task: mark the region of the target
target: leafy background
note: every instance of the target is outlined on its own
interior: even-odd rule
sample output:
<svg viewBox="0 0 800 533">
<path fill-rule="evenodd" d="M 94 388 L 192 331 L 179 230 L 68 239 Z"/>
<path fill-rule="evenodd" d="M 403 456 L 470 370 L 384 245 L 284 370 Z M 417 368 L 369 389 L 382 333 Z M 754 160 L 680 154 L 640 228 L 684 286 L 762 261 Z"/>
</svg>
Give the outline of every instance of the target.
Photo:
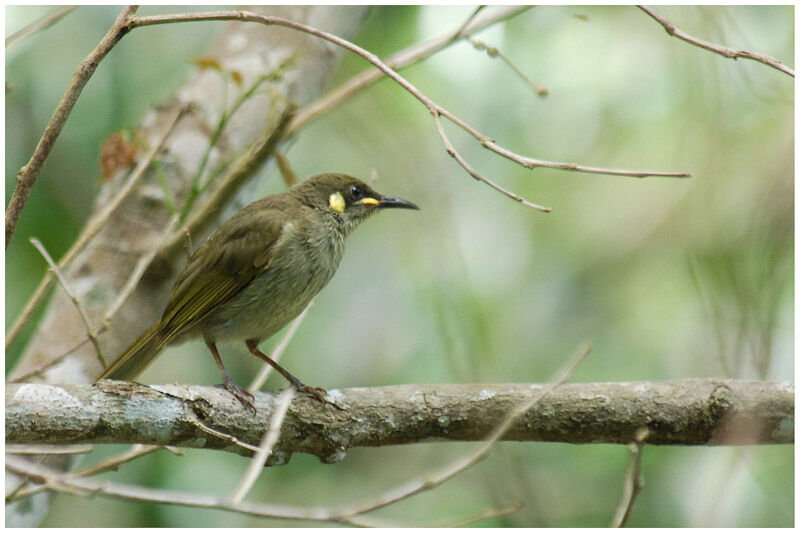
<svg viewBox="0 0 800 533">
<path fill-rule="evenodd" d="M 550 95 L 543 99 L 501 61 L 462 42 L 403 73 L 426 94 L 508 148 L 535 157 L 609 167 L 691 171 L 693 179 L 637 179 L 522 168 L 489 153 L 454 129 L 448 129 L 458 149 L 480 172 L 533 201 L 554 207 L 549 215 L 526 209 L 471 179 L 443 150 L 427 110 L 388 79 L 305 128 L 286 153 L 299 176 L 331 170 L 378 177 L 376 189 L 418 202 L 421 212 L 388 212 L 368 222 L 351 237 L 339 273 L 320 296 L 282 361 L 306 382 L 328 388 L 438 382 L 539 382 L 548 380 L 583 342 L 594 350 L 571 378 L 575 382 L 679 379 L 706 376 L 793 380 L 794 79 L 759 63 L 725 59 L 674 39 L 635 7 L 535 7 L 476 36 L 499 50 Z M 105 138 L 120 128 L 135 127 L 149 107 L 169 98 L 213 41 L 221 22 L 139 29 L 125 38 L 103 63 L 85 90 L 42 172 L 6 256 L 6 325 L 10 325 L 46 269 L 27 237 L 36 235 L 56 258 L 66 250 L 86 218 L 99 185 L 98 152 Z M 503 442 L 484 462 L 441 487 L 375 514 L 402 523 L 435 525 L 521 500 L 522 511 L 477 523 L 489 526 L 600 526 L 608 524 L 620 498 L 628 451 L 624 446 Z M 793 446 L 764 447 L 646 447 L 643 455 L 645 486 L 629 519 L 632 526 L 792 526 L 794 521 Z M 6 49 L 6 197 L 77 65 L 110 26 L 119 8 L 81 7 L 57 24 Z M 326 505 L 363 500 L 440 465 L 471 448 L 471 444 L 431 443 L 352 451 L 342 462 L 330 466 L 297 454 L 285 467 L 266 469 L 250 497 L 276 503 Z M 664 7 L 657 10 L 689 33 L 720 44 L 765 53 L 793 66 L 794 7 Z M 203 510 L 59 495 L 45 526 L 279 526 L 287 523 Z M 107 476 L 117 481 L 219 494 L 232 490 L 247 465 L 245 458 L 192 450 L 181 458 L 162 450 Z M 355 42 L 382 56 L 459 26 L 474 8 L 466 7 L 373 7 Z M 145 382 L 217 383 L 218 372 L 200 343 L 168 350 L 140 379 Z M 7 35 L 55 8 L 6 7 Z M 258 362 L 228 347 L 228 366 L 241 383 L 256 370 Z M 361 58 L 346 57 L 337 75 L 338 82 L 367 67 Z M 265 169 L 264 194 L 282 189 L 276 170 Z M 125 448 L 98 446 L 89 463 Z M 19 345 L 7 353 L 7 370 L 20 354 Z M 271 390 L 285 386 L 277 375 L 267 383 Z M 170 10 L 145 6 L 142 15 Z"/>
</svg>

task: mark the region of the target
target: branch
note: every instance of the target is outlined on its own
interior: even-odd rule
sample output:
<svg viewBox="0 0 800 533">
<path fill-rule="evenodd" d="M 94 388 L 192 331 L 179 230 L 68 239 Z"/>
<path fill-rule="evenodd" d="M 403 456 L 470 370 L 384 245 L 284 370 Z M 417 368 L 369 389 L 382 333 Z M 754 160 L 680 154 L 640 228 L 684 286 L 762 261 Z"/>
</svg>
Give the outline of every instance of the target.
<svg viewBox="0 0 800 533">
<path fill-rule="evenodd" d="M 61 472 L 18 456 L 6 456 L 6 470 L 40 483 L 49 490 L 71 494 L 86 495 L 94 495 L 99 494 L 115 498 L 210 509 L 217 509 L 252 516 L 319 522 L 331 522 L 354 526 L 384 526 L 366 517 L 354 517 L 347 506 L 330 508 L 281 505 L 256 500 L 233 502 L 224 497 L 179 491 L 137 486 L 96 479 L 79 477 Z M 520 506 L 516 504 L 499 510 L 485 512 L 480 515 L 467 519 L 466 523 L 487 517 L 505 514 L 517 510 Z"/>
<path fill-rule="evenodd" d="M 512 6 L 508 7 L 499 7 L 486 15 L 475 19 L 475 11 L 460 28 L 422 43 L 413 45 L 386 58 L 382 61 L 394 70 L 398 71 L 413 65 L 489 26 L 517 15 L 531 8 L 533 6 Z M 384 77 L 383 71 L 368 68 L 356 75 L 332 91 L 303 107 L 287 128 L 286 137 L 290 137 L 312 120 L 326 113 L 352 98 Z"/>
<path fill-rule="evenodd" d="M 671 22 L 658 14 L 651 9 L 641 5 L 638 7 L 661 25 L 668 34 L 696 46 L 723 56 L 727 58 L 737 59 L 741 58 L 754 60 L 760 62 L 783 72 L 793 77 L 795 76 L 794 71 L 783 64 L 780 60 L 761 54 L 745 50 L 736 50 L 712 43 L 692 36 L 686 33 L 681 30 Z"/>
<path fill-rule="evenodd" d="M 60 20 L 79 6 L 75 5 L 68 5 L 55 10 L 49 14 L 42 17 L 36 21 L 30 24 L 6 38 L 5 43 L 6 48 L 27 37 L 47 28 Z"/>
<path fill-rule="evenodd" d="M 157 141 L 138 162 L 134 169 L 127 178 L 123 186 L 87 223 L 86 227 L 75 242 L 59 261 L 58 268 L 65 269 L 79 253 L 87 246 L 94 236 L 107 226 L 112 215 L 139 182 L 155 157 L 181 118 L 190 111 L 190 106 L 183 106 L 171 114 L 164 129 L 160 134 Z M 53 276 L 48 272 L 40 282 L 35 291 L 23 309 L 6 335 L 6 350 L 12 344 L 32 315 L 38 305 L 48 293 Z"/>
<path fill-rule="evenodd" d="M 80 299 L 70 287 L 69 283 L 64 276 L 58 266 L 47 251 L 41 241 L 35 238 L 31 238 L 30 241 L 35 248 L 39 251 L 49 265 L 50 270 L 57 278 L 61 284 L 62 288 L 74 303 L 82 320 L 84 323 L 87 331 L 87 335 L 93 344 L 100 364 L 107 366 L 106 362 L 99 344 L 96 331 L 92 326 L 84 307 Z"/>
<path fill-rule="evenodd" d="M 130 23 L 132 28 L 154 25 L 196 21 L 229 20 L 260 23 L 268 26 L 275 25 L 290 28 L 323 39 L 362 57 L 403 88 L 425 106 L 434 117 L 444 117 L 474 138 L 485 148 L 526 168 L 532 169 L 540 167 L 591 173 L 634 177 L 641 178 L 650 176 L 667 177 L 690 177 L 690 173 L 633 170 L 593 167 L 567 162 L 553 162 L 520 155 L 499 145 L 488 136 L 482 133 L 435 102 L 383 61 L 376 55 L 343 38 L 307 25 L 278 17 L 257 14 L 245 11 L 218 11 L 206 12 L 147 16 L 134 18 Z M 476 179 L 507 195 L 503 189 L 485 179 L 472 169 L 464 165 L 461 159 L 456 160 Z M 550 210 L 529 202 L 522 202 L 526 206 L 545 211 Z M 518 197 L 508 196 L 516 201 L 521 202 Z"/>
<path fill-rule="evenodd" d="M 509 428 L 502 440 L 626 444 L 634 440 L 641 427 L 649 428 L 645 444 L 689 445 L 787 444 L 793 442 L 794 412 L 794 385 L 787 382 L 769 382 L 722 379 L 688 379 L 684 381 L 564 384 L 549 392 Z M 255 395 L 258 412 L 255 417 L 223 389 L 173 384 L 148 386 L 127 382 L 104 381 L 90 385 L 8 384 L 6 390 L 6 443 L 15 444 L 139 443 L 217 449 L 250 456 L 266 430 L 279 394 L 262 392 Z M 483 441 L 508 412 L 549 386 L 537 384 L 445 384 L 437 385 L 411 385 L 329 391 L 329 397 L 336 405 L 322 405 L 306 395 L 297 396 L 289 409 L 282 434 L 270 462 L 284 463 L 293 452 L 317 455 L 323 462 L 341 461 L 349 448 L 414 443 L 433 438 L 458 441 Z"/>
<path fill-rule="evenodd" d="M 74 74 L 71 82 L 53 114 L 28 163 L 17 173 L 17 184 L 12 194 L 6 213 L 6 238 L 5 245 L 7 249 L 15 230 L 26 201 L 42 167 L 83 89 L 97 68 L 100 62 L 130 29 L 129 23 L 138 8 L 134 6 L 128 6 L 122 10 L 112 26 L 98 45 L 81 63 Z"/>
<path fill-rule="evenodd" d="M 631 455 L 626 471 L 623 489 L 623 498 L 618 507 L 610 527 L 624 527 L 630 515 L 637 496 L 644 484 L 641 471 L 643 443 L 647 438 L 649 434 L 649 430 L 645 427 L 638 430 L 633 441 L 629 445 Z"/>
</svg>

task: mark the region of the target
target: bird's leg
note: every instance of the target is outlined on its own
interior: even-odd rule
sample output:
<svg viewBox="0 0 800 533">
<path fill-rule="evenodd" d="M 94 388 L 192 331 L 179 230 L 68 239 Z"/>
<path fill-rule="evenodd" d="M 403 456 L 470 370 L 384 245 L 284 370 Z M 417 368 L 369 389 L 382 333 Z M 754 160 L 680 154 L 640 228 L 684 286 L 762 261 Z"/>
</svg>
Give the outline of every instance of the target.
<svg viewBox="0 0 800 533">
<path fill-rule="evenodd" d="M 209 340 L 205 340 L 206 344 L 211 352 L 223 378 L 224 382 L 224 387 L 239 400 L 240 403 L 256 412 L 256 408 L 253 402 L 254 398 L 252 394 L 238 386 L 226 370 L 223 364 L 215 344 Z"/>
<path fill-rule="evenodd" d="M 258 349 L 258 341 L 252 339 L 245 341 L 246 345 L 252 354 L 266 362 L 270 365 L 288 380 L 295 389 L 300 392 L 304 392 L 312 395 L 322 402 L 326 402 L 326 392 L 324 388 L 310 387 L 305 385 L 297 378 Z"/>
</svg>

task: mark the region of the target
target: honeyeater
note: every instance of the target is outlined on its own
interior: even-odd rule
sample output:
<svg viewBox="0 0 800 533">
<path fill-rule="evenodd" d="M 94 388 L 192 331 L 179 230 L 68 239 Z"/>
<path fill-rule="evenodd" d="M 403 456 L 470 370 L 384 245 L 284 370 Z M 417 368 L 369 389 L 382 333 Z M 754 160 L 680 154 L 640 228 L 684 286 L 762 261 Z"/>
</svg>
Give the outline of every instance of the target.
<svg viewBox="0 0 800 533">
<path fill-rule="evenodd" d="M 249 204 L 226 221 L 192 254 L 173 287 L 161 319 L 146 331 L 100 375 L 98 379 L 135 379 L 166 346 L 197 338 L 204 340 L 221 372 L 225 387 L 243 404 L 255 409 L 252 395 L 238 386 L 225 369 L 217 348 L 219 341 L 244 341 L 250 353 L 270 364 L 297 389 L 323 398 L 324 390 L 305 386 L 295 377 L 259 350 L 258 343 L 272 336 L 300 313 L 333 276 L 342 258 L 345 237 L 362 221 L 383 208 L 419 208 L 407 200 L 379 194 L 362 181 L 344 174 L 328 173 L 310 177 L 281 193 L 268 196 Z"/>
</svg>

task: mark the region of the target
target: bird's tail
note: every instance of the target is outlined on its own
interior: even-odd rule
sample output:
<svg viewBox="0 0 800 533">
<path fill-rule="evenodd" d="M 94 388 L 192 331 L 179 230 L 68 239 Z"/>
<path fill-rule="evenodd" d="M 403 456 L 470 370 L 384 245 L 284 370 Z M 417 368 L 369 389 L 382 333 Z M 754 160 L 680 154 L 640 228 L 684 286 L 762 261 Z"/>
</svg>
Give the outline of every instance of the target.
<svg viewBox="0 0 800 533">
<path fill-rule="evenodd" d="M 159 324 L 158 322 L 145 332 L 96 379 L 107 379 L 130 380 L 135 378 L 144 371 L 162 350 L 167 340 L 164 336 L 159 334 Z"/>
</svg>

